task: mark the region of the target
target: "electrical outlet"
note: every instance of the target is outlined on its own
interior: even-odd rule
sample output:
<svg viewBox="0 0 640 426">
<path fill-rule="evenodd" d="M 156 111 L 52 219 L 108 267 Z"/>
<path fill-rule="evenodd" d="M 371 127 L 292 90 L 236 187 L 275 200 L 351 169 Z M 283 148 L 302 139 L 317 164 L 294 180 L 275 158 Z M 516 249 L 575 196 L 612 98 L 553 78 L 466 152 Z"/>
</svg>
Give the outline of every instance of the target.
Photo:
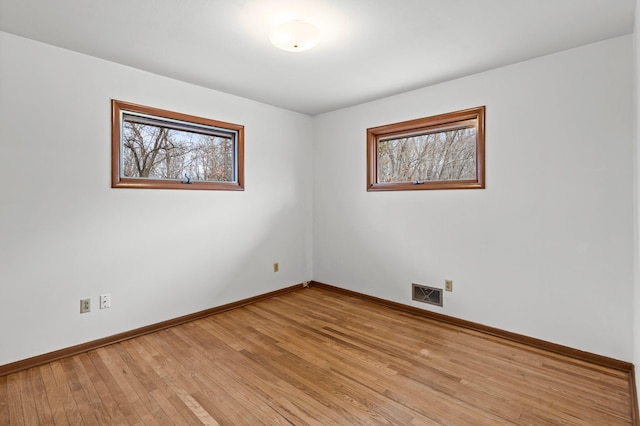
<svg viewBox="0 0 640 426">
<path fill-rule="evenodd" d="M 453 281 L 451 280 L 445 280 L 445 291 L 452 292 L 453 290 Z"/>
<path fill-rule="evenodd" d="M 80 313 L 86 313 L 90 312 L 90 298 L 85 298 L 87 299 L 81 299 L 80 302 Z"/>
<path fill-rule="evenodd" d="M 273 270 L 274 272 L 278 272 L 279 270 L 279 263 L 277 262 L 276 261 L 273 265 Z"/>
<path fill-rule="evenodd" d="M 102 294 L 104 295 L 100 295 L 100 309 L 104 309 L 109 308 L 111 307 L 110 294 Z"/>
</svg>

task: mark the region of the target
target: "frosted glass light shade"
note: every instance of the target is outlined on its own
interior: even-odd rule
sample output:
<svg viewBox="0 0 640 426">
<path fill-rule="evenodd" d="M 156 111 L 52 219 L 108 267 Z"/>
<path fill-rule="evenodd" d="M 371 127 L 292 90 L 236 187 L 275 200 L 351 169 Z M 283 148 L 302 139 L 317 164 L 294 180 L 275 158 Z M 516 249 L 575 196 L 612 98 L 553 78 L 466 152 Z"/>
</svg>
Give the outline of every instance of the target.
<svg viewBox="0 0 640 426">
<path fill-rule="evenodd" d="M 279 48 L 287 51 L 296 52 L 308 50 L 317 45 L 320 40 L 320 34 L 318 28 L 306 22 L 297 20 L 287 22 L 278 26 L 270 34 L 270 42 Z"/>
</svg>

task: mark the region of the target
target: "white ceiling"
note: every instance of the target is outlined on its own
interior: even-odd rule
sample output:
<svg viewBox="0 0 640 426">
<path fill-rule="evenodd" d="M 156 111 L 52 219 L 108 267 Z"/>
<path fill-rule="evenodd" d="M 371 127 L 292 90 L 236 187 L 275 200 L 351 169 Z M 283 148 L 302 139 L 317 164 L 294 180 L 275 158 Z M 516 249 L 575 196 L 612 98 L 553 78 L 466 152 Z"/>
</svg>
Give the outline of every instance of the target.
<svg viewBox="0 0 640 426">
<path fill-rule="evenodd" d="M 101 0 L 0 0 L 0 30 L 188 82 L 312 115 L 367 101 L 632 32 L 634 23 L 635 0 Z M 281 51 L 269 44 L 268 33 L 277 24 L 289 19 L 302 19 L 314 24 L 323 32 L 324 38 L 315 49 L 298 53 Z"/>
</svg>

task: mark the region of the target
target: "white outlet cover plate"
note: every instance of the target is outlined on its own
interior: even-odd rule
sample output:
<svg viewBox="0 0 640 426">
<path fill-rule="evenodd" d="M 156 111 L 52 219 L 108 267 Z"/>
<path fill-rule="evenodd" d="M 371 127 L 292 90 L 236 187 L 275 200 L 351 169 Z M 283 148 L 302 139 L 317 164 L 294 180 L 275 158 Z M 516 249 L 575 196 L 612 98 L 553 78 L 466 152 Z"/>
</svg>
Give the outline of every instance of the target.
<svg viewBox="0 0 640 426">
<path fill-rule="evenodd" d="M 110 294 L 104 294 L 100 296 L 100 309 L 110 308 L 111 304 L 110 298 Z"/>
</svg>

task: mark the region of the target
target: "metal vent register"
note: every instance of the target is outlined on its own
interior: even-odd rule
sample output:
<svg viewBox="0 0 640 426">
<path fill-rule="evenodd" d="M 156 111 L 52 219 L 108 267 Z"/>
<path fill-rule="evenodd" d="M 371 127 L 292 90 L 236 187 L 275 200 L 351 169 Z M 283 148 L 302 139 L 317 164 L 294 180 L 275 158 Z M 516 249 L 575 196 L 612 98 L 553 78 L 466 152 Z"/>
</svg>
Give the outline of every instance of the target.
<svg viewBox="0 0 640 426">
<path fill-rule="evenodd" d="M 439 306 L 443 306 L 443 298 L 442 289 L 441 289 L 417 284 L 413 283 L 412 286 L 412 298 L 413 300 Z"/>
</svg>

